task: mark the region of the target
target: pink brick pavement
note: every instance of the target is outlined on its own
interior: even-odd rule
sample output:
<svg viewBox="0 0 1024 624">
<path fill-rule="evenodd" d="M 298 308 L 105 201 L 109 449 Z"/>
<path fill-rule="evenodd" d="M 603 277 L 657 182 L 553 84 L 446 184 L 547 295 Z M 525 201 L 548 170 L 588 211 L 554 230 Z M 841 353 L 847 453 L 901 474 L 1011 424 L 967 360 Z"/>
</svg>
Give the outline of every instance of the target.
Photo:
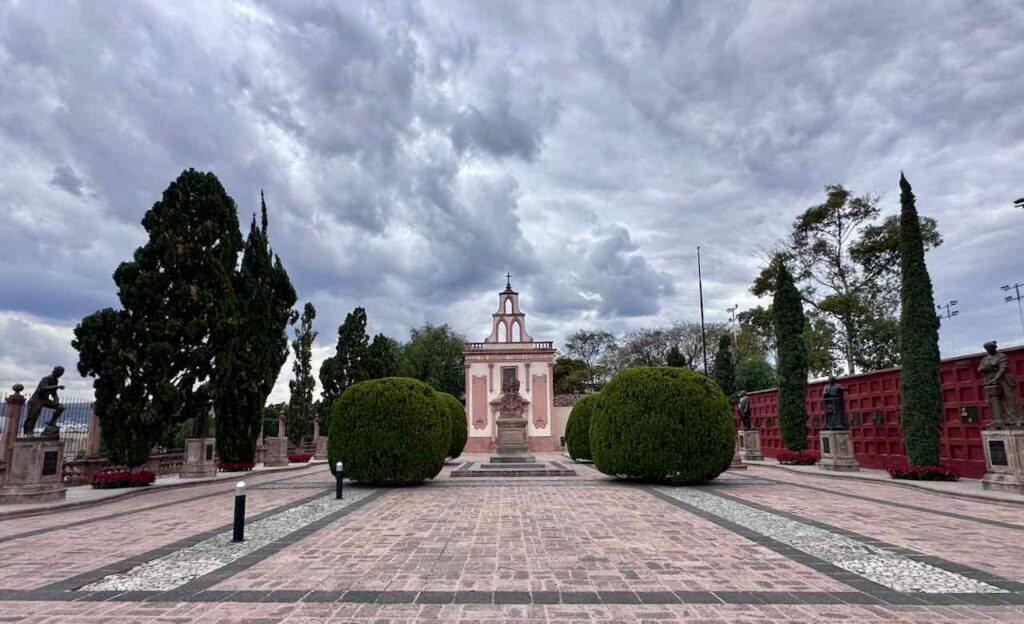
<svg viewBox="0 0 1024 624">
<path fill-rule="evenodd" d="M 391 492 L 376 503 L 343 518 L 222 583 L 214 589 L 399 590 L 533 590 L 556 591 L 635 590 L 773 590 L 824 591 L 849 589 L 845 585 L 701 518 L 681 512 L 643 490 L 626 485 L 555 487 L 539 485 L 499 485 L 470 487 L 418 488 Z"/>
</svg>

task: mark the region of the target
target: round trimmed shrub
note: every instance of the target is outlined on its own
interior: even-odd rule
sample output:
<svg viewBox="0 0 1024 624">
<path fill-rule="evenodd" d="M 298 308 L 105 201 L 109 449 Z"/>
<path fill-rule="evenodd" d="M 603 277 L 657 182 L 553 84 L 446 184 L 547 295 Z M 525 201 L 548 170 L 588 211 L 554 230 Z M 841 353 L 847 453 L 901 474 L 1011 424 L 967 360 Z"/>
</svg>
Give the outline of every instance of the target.
<svg viewBox="0 0 1024 624">
<path fill-rule="evenodd" d="M 435 393 L 427 384 L 414 379 L 393 377 L 360 382 L 347 388 L 333 405 L 328 450 L 329 467 L 333 473 L 336 462 L 342 461 L 345 476 L 353 480 L 376 484 L 398 485 L 416 483 L 435 476 L 441 471 L 448 451 L 451 434 L 450 417 Z"/>
<path fill-rule="evenodd" d="M 592 394 L 581 398 L 576 402 L 571 411 L 566 425 L 565 434 L 567 451 L 574 461 L 583 460 L 593 460 L 590 444 L 590 431 L 591 415 L 600 394 Z"/>
<path fill-rule="evenodd" d="M 467 441 L 468 431 L 466 412 L 464 404 L 452 395 L 447 393 L 437 392 L 438 399 L 449 416 L 451 425 L 451 433 L 448 451 L 448 457 L 455 458 L 461 455 Z"/>
<path fill-rule="evenodd" d="M 602 390 L 600 400 L 593 407 L 590 426 L 590 446 L 597 469 L 606 474 L 652 481 L 663 481 L 692 484 L 710 481 L 728 468 L 734 453 L 735 426 L 727 399 L 717 384 L 702 374 L 687 369 L 667 367 L 635 367 L 619 373 Z"/>
</svg>

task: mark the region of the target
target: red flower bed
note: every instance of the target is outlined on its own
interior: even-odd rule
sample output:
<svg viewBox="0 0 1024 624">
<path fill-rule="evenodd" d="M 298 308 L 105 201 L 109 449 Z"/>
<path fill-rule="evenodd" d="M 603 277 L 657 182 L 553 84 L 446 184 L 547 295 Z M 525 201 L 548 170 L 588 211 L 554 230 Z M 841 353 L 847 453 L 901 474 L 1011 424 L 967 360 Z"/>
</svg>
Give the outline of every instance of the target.
<svg viewBox="0 0 1024 624">
<path fill-rule="evenodd" d="M 155 481 L 156 475 L 153 471 L 140 471 L 118 470 L 117 471 L 103 472 L 93 475 L 91 482 L 92 487 L 98 489 L 106 489 L 132 487 L 139 487 L 151 485 Z"/>
<path fill-rule="evenodd" d="M 887 467 L 887 471 L 892 479 L 918 480 L 935 481 L 958 481 L 960 477 L 960 473 L 958 468 L 951 466 L 944 465 L 934 466 L 918 466 L 905 463 L 894 463 Z"/>
<path fill-rule="evenodd" d="M 234 472 L 251 471 L 255 466 L 255 462 L 220 462 L 216 465 L 220 471 L 227 472 Z"/>
<path fill-rule="evenodd" d="M 775 457 L 780 464 L 791 465 L 813 465 L 819 460 L 819 456 L 813 453 L 801 451 L 796 452 L 787 450 L 780 450 Z"/>
<path fill-rule="evenodd" d="M 290 463 L 307 463 L 311 459 L 312 455 L 305 453 L 299 453 L 295 454 L 290 454 L 287 456 Z"/>
</svg>

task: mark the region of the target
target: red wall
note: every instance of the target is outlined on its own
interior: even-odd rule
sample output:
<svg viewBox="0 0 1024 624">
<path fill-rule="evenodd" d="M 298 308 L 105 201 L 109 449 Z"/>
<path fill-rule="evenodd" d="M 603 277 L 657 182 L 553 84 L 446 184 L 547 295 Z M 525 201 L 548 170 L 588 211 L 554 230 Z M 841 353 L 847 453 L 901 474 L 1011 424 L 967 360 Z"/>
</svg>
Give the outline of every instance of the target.
<svg viewBox="0 0 1024 624">
<path fill-rule="evenodd" d="M 894 368 L 839 378 L 846 391 L 846 412 L 849 419 L 856 458 L 863 467 L 883 468 L 895 461 L 905 460 L 905 450 L 899 423 L 899 393 L 900 369 Z M 940 371 L 943 405 L 940 446 L 942 462 L 959 467 L 963 476 L 977 478 L 985 474 L 985 464 L 980 432 L 991 420 L 977 368 L 983 353 L 942 360 Z M 753 427 L 760 430 L 762 446 L 766 455 L 774 457 L 783 447 L 778 425 L 776 388 L 749 394 Z M 809 416 L 808 429 L 808 449 L 819 453 L 819 425 L 824 424 L 824 410 L 820 395 L 828 381 L 818 381 L 808 384 L 806 403 Z M 1003 350 L 1010 360 L 1010 371 L 1018 380 L 1018 398 L 1024 402 L 1024 346 Z M 967 412 L 977 410 L 979 422 L 971 423 Z"/>
</svg>

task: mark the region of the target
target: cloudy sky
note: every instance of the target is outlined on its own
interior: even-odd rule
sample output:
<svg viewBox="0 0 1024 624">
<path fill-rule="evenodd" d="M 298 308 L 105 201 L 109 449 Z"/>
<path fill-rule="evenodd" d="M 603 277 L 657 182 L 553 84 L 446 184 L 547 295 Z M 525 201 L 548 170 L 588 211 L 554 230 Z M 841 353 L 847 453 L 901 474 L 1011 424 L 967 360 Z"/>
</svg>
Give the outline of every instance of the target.
<svg viewBox="0 0 1024 624">
<path fill-rule="evenodd" d="M 928 256 L 938 302 L 958 298 L 962 314 L 942 328 L 943 354 L 970 352 L 992 337 L 1007 345 L 1024 342 L 1015 304 L 1004 303 L 1000 285 L 1024 281 L 1024 211 L 1011 206 L 1024 192 L 1024 5 L 1012 2 L 511 2 L 144 1 L 112 3 L 5 0 L 0 12 L 0 384 L 33 383 L 57 362 L 68 367 L 70 392 L 84 394 L 90 385 L 74 371 L 71 329 L 87 313 L 117 303 L 111 273 L 144 239 L 140 219 L 169 183 L 188 166 L 217 173 L 247 223 L 262 188 L 268 194 L 272 240 L 300 295 L 319 309 L 319 361 L 333 345 L 337 325 L 355 305 L 367 308 L 371 330 L 402 338 L 423 322 L 448 323 L 472 339 L 483 339 L 507 270 L 512 272 L 534 338 L 560 341 L 576 327 L 598 327 L 616 331 L 698 318 L 695 252 L 702 246 L 707 319 L 725 320 L 727 306 L 757 304 L 747 289 L 761 262 L 760 251 L 781 239 L 796 213 L 820 201 L 829 182 L 880 195 L 885 214 L 897 211 L 899 170 L 912 182 L 921 214 L 936 217 L 946 243 Z M 283 398 L 287 372 L 273 398 Z"/>
</svg>

